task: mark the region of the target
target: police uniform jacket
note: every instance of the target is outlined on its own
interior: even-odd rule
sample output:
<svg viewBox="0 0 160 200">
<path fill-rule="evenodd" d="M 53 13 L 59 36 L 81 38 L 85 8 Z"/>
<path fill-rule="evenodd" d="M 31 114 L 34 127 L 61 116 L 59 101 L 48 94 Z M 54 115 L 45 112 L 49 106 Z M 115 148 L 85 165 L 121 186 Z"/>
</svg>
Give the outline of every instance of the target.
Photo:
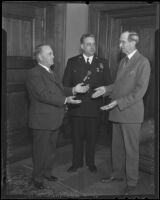
<svg viewBox="0 0 160 200">
<path fill-rule="evenodd" d="M 98 56 L 94 55 L 93 59 L 91 64 L 87 64 L 84 59 L 83 55 L 80 54 L 80 55 L 73 57 L 68 60 L 63 79 L 63 82 L 64 86 L 69 87 L 73 87 L 77 84 L 82 82 L 85 84 L 89 84 L 89 88 L 90 87 L 88 92 L 84 94 L 77 94 L 76 97 L 77 99 L 81 99 L 83 103 L 76 105 L 69 105 L 69 114 L 73 116 L 81 116 L 92 117 L 96 117 L 100 116 L 100 106 L 102 106 L 103 101 L 102 97 L 100 97 L 96 99 L 91 98 L 91 95 L 95 92 L 94 89 L 103 85 L 107 85 L 111 84 L 110 72 L 109 69 L 108 62 L 104 59 L 98 57 Z"/>
</svg>

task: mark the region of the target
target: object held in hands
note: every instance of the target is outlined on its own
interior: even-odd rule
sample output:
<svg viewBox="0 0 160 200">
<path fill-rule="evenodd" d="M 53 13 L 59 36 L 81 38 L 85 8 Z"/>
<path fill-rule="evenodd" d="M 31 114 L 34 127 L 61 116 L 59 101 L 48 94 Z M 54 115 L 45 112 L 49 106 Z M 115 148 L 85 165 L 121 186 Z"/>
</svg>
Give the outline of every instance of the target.
<svg viewBox="0 0 160 200">
<path fill-rule="evenodd" d="M 73 89 L 73 94 L 80 93 L 86 93 L 88 91 L 89 87 L 88 85 L 84 85 L 83 81 L 82 83 L 77 84 Z"/>
<path fill-rule="evenodd" d="M 85 82 L 92 73 L 90 70 L 88 70 L 87 75 L 84 77 L 83 82 L 84 84 Z"/>
</svg>

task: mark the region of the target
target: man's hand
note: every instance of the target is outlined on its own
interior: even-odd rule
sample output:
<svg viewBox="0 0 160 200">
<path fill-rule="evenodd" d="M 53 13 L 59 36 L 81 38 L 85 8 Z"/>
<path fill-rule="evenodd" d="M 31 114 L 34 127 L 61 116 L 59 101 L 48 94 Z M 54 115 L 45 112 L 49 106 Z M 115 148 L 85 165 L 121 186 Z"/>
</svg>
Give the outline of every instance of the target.
<svg viewBox="0 0 160 200">
<path fill-rule="evenodd" d="M 104 86 L 102 86 L 94 89 L 96 92 L 92 94 L 92 98 L 96 98 L 105 94 L 106 90 Z"/>
<path fill-rule="evenodd" d="M 76 97 L 74 96 L 68 96 L 70 97 L 66 97 L 66 103 L 71 104 L 78 104 L 82 102 L 81 100 L 77 100 L 73 99 Z"/>
<path fill-rule="evenodd" d="M 84 83 L 81 83 L 77 84 L 74 88 L 73 86 L 72 90 L 74 96 L 76 93 L 86 93 L 88 91 L 89 87 L 89 85 L 85 85 L 84 87 Z"/>
<path fill-rule="evenodd" d="M 109 104 L 102 107 L 101 106 L 101 110 L 108 110 L 114 108 L 116 105 L 117 107 L 117 101 L 115 100 Z"/>
</svg>

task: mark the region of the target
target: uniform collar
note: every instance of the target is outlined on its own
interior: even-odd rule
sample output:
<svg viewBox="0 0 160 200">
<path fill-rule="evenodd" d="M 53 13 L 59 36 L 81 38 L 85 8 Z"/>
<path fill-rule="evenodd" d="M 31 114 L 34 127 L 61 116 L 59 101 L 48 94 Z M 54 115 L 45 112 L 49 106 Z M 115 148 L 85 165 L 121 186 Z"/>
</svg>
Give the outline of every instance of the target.
<svg viewBox="0 0 160 200">
<path fill-rule="evenodd" d="M 87 59 L 89 58 L 89 62 L 91 65 L 94 55 L 89 57 L 88 58 L 84 53 L 83 56 L 85 60 L 86 64 L 87 63 Z"/>
</svg>

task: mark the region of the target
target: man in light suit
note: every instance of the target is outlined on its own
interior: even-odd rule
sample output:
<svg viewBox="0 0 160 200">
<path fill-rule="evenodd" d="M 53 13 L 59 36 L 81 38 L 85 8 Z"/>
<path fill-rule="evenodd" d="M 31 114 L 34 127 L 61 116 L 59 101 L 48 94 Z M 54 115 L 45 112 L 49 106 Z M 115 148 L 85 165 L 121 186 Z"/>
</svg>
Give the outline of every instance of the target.
<svg viewBox="0 0 160 200">
<path fill-rule="evenodd" d="M 136 45 L 139 41 L 139 37 L 137 33 L 133 32 L 126 31 L 121 34 L 120 39 L 120 47 L 127 56 L 121 60 L 118 70 L 115 82 L 109 86 L 103 86 L 95 89 L 96 91 L 91 97 L 95 98 L 102 95 L 110 95 L 111 99 L 112 99 L 111 103 L 105 106 L 101 107 L 102 110 L 109 110 L 109 118 L 113 123 L 112 148 L 112 163 L 113 169 L 111 177 L 103 179 L 102 181 L 107 183 L 108 182 L 118 180 L 122 180 L 126 177 L 127 185 L 126 189 L 125 194 L 131 194 L 135 188 L 138 181 L 139 161 L 139 137 L 141 125 L 143 121 L 144 117 L 144 110 L 143 97 L 145 94 L 148 86 L 150 74 L 150 65 L 148 59 L 141 54 L 139 52 L 136 48 Z"/>
<path fill-rule="evenodd" d="M 52 166 L 55 153 L 56 145 L 56 141 L 58 133 L 58 129 L 62 122 L 64 116 L 65 104 L 77 104 L 81 103 L 81 100 L 74 100 L 74 96 L 71 94 L 81 93 L 85 93 L 88 89 L 88 87 L 82 85 L 81 83 L 72 88 L 64 88 L 61 83 L 59 78 L 54 69 L 51 71 L 51 66 L 53 66 L 53 60 L 54 58 L 53 51 L 50 45 L 42 44 L 37 47 L 35 52 L 35 56 L 37 61 L 37 66 L 31 69 L 28 74 L 27 83 L 27 87 L 29 94 L 30 101 L 29 116 L 29 126 L 33 131 L 33 172 L 32 177 L 34 186 L 39 189 L 43 189 L 44 187 L 43 182 L 44 178 L 50 181 L 57 181 L 59 178 L 52 176 Z"/>
</svg>

